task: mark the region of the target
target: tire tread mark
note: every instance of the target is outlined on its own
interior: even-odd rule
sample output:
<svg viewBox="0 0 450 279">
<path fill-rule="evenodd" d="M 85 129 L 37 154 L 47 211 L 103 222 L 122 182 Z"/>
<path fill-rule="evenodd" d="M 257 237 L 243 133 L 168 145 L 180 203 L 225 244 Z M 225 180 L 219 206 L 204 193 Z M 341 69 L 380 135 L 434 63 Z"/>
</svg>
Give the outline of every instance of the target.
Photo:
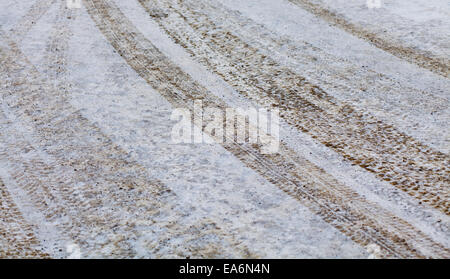
<svg viewBox="0 0 450 279">
<path fill-rule="evenodd" d="M 49 9 L 57 0 L 37 0 L 30 8 L 27 12 L 11 30 L 10 34 L 16 41 L 20 41 L 29 31 L 33 26 Z"/>
<path fill-rule="evenodd" d="M 375 46 L 401 59 L 417 65 L 422 68 L 429 70 L 434 73 L 442 76 L 448 78 L 450 73 L 450 60 L 442 58 L 432 57 L 420 51 L 394 43 L 385 36 L 381 36 L 364 28 L 352 23 L 343 16 L 336 13 L 320 5 L 307 0 L 288 0 L 292 3 L 302 8 L 316 16 L 344 30 L 345 31 L 371 43 Z"/>
<path fill-rule="evenodd" d="M 241 257 L 254 256 L 246 247 L 225 233 L 223 229 L 208 218 L 201 218 L 193 224 L 184 225 L 182 218 L 186 214 L 176 207 L 176 195 L 158 180 L 151 179 L 146 169 L 130 158 L 129 154 L 116 145 L 97 127 L 92 124 L 77 110 L 71 106 L 66 93 L 51 86 L 25 58 L 15 43 L 9 41 L 7 47 L 0 48 L 0 55 L 2 62 L 0 74 L 2 90 L 1 97 L 3 106 L 12 122 L 28 126 L 33 131 L 32 135 L 35 139 L 31 144 L 21 135 L 23 131 L 14 129 L 8 119 L 4 120 L 2 131 L 11 131 L 0 135 L 0 138 L 8 147 L 0 152 L 0 157 L 8 159 L 14 171 L 11 175 L 17 184 L 28 194 L 34 205 L 50 222 L 58 219 L 58 227 L 62 233 L 80 246 L 83 254 L 95 257 L 132 257 L 136 255 L 132 242 L 148 233 L 161 230 L 166 232 L 144 242 L 150 254 L 156 257 L 164 257 L 168 248 L 175 257 L 229 257 L 237 255 Z M 183 246 L 172 245 L 169 240 L 173 235 L 183 239 Z M 202 239 L 214 234 L 218 242 L 198 243 Z M 38 155 L 39 150 L 45 152 L 46 161 Z"/>
<path fill-rule="evenodd" d="M 12 198 L 3 181 L 0 178 L 0 215 L 1 213 L 0 222 L 0 258 L 49 258 L 48 254 L 42 251 L 42 247 L 40 242 L 36 237 L 32 226 L 25 221 L 22 214 Z"/>
<path fill-rule="evenodd" d="M 256 145 L 238 144 L 231 140 L 227 140 L 223 146 L 245 164 L 279 187 L 288 194 L 299 200 L 313 211 L 358 243 L 365 245 L 375 242 L 381 246 L 385 257 L 445 257 L 449 253 L 447 249 L 435 242 L 403 220 L 391 215 L 383 209 L 365 200 L 350 189 L 331 178 L 322 170 L 303 159 L 286 156 L 292 152 L 282 145 L 280 154 L 271 155 L 261 155 L 260 146 Z M 202 99 L 205 106 L 223 108 L 227 105 L 224 102 L 210 94 L 170 61 L 130 23 L 117 7 L 113 3 L 97 0 L 86 0 L 84 5 L 99 29 L 116 50 L 139 75 L 176 107 L 184 107 L 192 110 L 192 106 L 188 104 L 195 99 Z M 369 206 L 371 212 L 377 212 L 371 217 L 365 214 Z M 321 182 L 315 182 L 325 175 Z M 425 250 L 426 256 L 420 253 Z M 308 173 L 312 173 L 310 181 Z M 427 248 L 433 252 L 426 252 Z"/>
<path fill-rule="evenodd" d="M 174 12 L 197 33 L 182 33 L 186 29 L 182 23 L 176 24 L 170 22 L 170 17 L 153 17 L 172 39 L 237 90 L 241 94 L 267 107 L 279 107 L 280 116 L 297 129 L 310 135 L 321 143 L 342 155 L 344 159 L 359 166 L 410 195 L 448 215 L 450 214 L 450 192 L 448 186 L 450 182 L 450 161 L 447 155 L 433 149 L 402 133 L 390 124 L 386 124 L 367 113 L 357 109 L 348 103 L 335 100 L 319 87 L 306 81 L 305 78 L 280 65 L 269 57 L 265 56 L 230 32 L 220 28 L 205 15 L 191 10 L 181 5 L 159 1 L 166 11 Z M 147 1 L 139 0 L 150 15 L 155 13 Z M 198 40 L 194 41 L 195 36 L 200 36 Z"/>
</svg>

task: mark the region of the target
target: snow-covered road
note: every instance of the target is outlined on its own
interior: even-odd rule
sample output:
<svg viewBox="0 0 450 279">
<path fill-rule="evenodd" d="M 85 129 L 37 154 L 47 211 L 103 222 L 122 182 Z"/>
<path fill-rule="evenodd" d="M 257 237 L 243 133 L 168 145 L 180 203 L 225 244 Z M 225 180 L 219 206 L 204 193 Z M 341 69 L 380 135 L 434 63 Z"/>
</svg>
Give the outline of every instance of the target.
<svg viewBox="0 0 450 279">
<path fill-rule="evenodd" d="M 79 8 L 68 8 L 66 0 L 0 0 L 0 232 L 0 257 L 167 258 L 450 258 L 450 79 L 450 7 L 447 0 L 382 1 L 381 8 L 369 9 L 365 0 L 339 1 L 317 0 L 83 0 Z M 279 151 L 266 154 L 260 144 L 242 143 L 235 139 L 223 141 L 204 130 L 213 143 L 175 144 L 172 136 L 174 108 L 197 114 L 193 100 L 202 100 L 204 106 L 221 109 L 254 107 L 279 109 L 280 123 Z"/>
</svg>

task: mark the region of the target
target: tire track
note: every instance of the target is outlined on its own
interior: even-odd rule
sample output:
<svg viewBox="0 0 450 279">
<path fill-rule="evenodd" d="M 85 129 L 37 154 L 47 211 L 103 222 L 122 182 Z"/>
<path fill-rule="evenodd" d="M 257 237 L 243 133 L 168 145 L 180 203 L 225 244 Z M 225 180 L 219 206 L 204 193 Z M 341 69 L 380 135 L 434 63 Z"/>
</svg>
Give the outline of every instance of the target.
<svg viewBox="0 0 450 279">
<path fill-rule="evenodd" d="M 0 135 L 7 146 L 0 155 L 10 162 L 13 178 L 50 222 L 57 221 L 59 229 L 82 248 L 82 253 L 94 257 L 161 257 L 168 254 L 180 257 L 230 257 L 238 255 L 242 257 L 250 255 L 247 248 L 231 239 L 211 220 L 204 218 L 192 223 L 185 221 L 186 215 L 185 209 L 178 205 L 176 195 L 158 181 L 149 179 L 147 171 L 103 134 L 99 129 L 88 122 L 80 113 L 71 107 L 64 92 L 58 91 L 48 84 L 26 60 L 23 55 L 13 43 L 6 44 L 2 42 L 0 53 L 3 62 L 1 67 L 2 103 L 7 116 L 12 118 L 1 130 L 10 132 Z M 176 236 L 183 244 L 182 246 L 170 239 Z M 18 128 L 11 127 L 12 123 L 20 123 Z M 135 250 L 137 244 L 145 253 Z"/>
<path fill-rule="evenodd" d="M 365 29 L 350 22 L 342 16 L 331 11 L 320 5 L 307 0 L 288 0 L 292 3 L 304 9 L 318 17 L 358 37 L 371 43 L 377 47 L 399 58 L 429 70 L 448 79 L 450 72 L 450 60 L 443 58 L 433 57 L 426 53 L 411 48 L 396 44 L 386 35 L 383 36 Z"/>
<path fill-rule="evenodd" d="M 301 131 L 309 134 L 315 139 L 340 154 L 347 160 L 375 174 L 379 178 L 390 183 L 414 197 L 448 215 L 450 214 L 450 194 L 447 186 L 450 182 L 449 157 L 400 132 L 391 125 L 382 122 L 364 111 L 359 111 L 347 103 L 337 101 L 319 87 L 310 83 L 303 77 L 280 65 L 275 61 L 259 52 L 256 48 L 250 46 L 229 31 L 218 26 L 205 15 L 192 10 L 178 2 L 159 1 L 158 5 L 140 0 L 144 7 L 176 43 L 180 44 L 199 61 L 221 77 L 243 95 L 266 107 L 278 107 L 282 118 Z M 179 15 L 179 21 L 169 15 L 164 11 L 170 11 Z"/>
<path fill-rule="evenodd" d="M 48 258 L 49 255 L 41 251 L 41 244 L 34 234 L 33 229 L 24 219 L 20 211 L 12 199 L 2 180 L 0 178 L 0 215 L 1 213 L 0 222 L 0 258 Z"/>
<path fill-rule="evenodd" d="M 448 59 L 450 53 L 448 50 L 450 46 L 450 41 L 444 37 L 449 37 L 450 21 L 446 20 L 450 15 L 448 5 L 445 1 L 437 1 L 433 0 L 429 1 L 410 1 L 406 3 L 397 1 L 384 1 L 379 8 L 372 9 L 365 5 L 357 5 L 355 2 L 327 0 L 308 0 L 311 2 L 319 5 L 356 25 L 389 41 L 396 45 L 404 46 L 415 50 L 427 56 L 434 57 L 438 59 Z"/>
<path fill-rule="evenodd" d="M 57 0 L 36 0 L 34 4 L 30 8 L 26 14 L 20 20 L 10 32 L 10 36 L 14 38 L 15 41 L 20 41 L 29 31 L 33 26 L 48 10 Z"/>
<path fill-rule="evenodd" d="M 260 145 L 236 144 L 229 136 L 223 146 L 245 164 L 290 195 L 300 201 L 317 214 L 361 245 L 367 245 L 374 242 L 382 247 L 382 256 L 387 257 L 446 257 L 449 253 L 447 249 L 436 243 L 401 219 L 391 215 L 383 209 L 359 196 L 346 186 L 338 183 L 323 171 L 302 158 L 297 157 L 282 144 L 280 154 L 261 155 Z M 210 94 L 177 67 L 155 48 L 124 16 L 112 3 L 98 0 L 85 1 L 85 5 L 92 18 L 106 38 L 116 50 L 138 74 L 163 95 L 175 107 L 183 107 L 193 111 L 192 107 L 189 103 L 196 99 L 202 99 L 205 106 L 223 108 L 227 105 Z"/>
</svg>

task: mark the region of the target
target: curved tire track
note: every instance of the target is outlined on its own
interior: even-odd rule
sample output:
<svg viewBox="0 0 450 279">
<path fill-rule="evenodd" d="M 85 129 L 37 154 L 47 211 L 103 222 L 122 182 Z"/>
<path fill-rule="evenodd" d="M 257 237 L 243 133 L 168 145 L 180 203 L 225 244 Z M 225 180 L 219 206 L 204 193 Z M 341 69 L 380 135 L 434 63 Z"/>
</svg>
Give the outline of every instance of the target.
<svg viewBox="0 0 450 279">
<path fill-rule="evenodd" d="M 249 254 L 247 248 L 231 239 L 211 220 L 204 218 L 193 224 L 187 223 L 183 219 L 186 214 L 178 205 L 176 195 L 158 181 L 149 179 L 147 170 L 132 160 L 128 154 L 112 143 L 98 128 L 87 121 L 80 113 L 71 106 L 64 91 L 56 90 L 48 84 L 30 64 L 25 57 L 12 42 L 7 44 L 2 43 L 0 54 L 4 62 L 1 66 L 2 104 L 8 118 L 3 123 L 2 131 L 1 140 L 8 147 L 1 151 L 1 157 L 8 160 L 12 170 L 11 177 L 29 196 L 36 208 L 43 213 L 49 222 L 57 221 L 59 230 L 70 240 L 80 245 L 82 253 L 91 257 L 163 257 L 167 253 L 180 257 L 231 257 L 237 255 L 244 257 Z M 148 255 L 138 254 L 133 243 L 138 241 Z M 170 242 L 171 235 L 183 239 L 183 245 Z M 16 128 L 10 123 L 20 123 L 21 127 Z M 206 241 L 209 237 L 214 241 Z"/>
<path fill-rule="evenodd" d="M 426 204 L 432 206 L 446 214 L 450 215 L 450 192 L 447 186 L 450 182 L 449 159 L 447 155 L 435 150 L 400 132 L 393 125 L 386 124 L 367 113 L 356 109 L 350 104 L 336 100 L 319 87 L 306 81 L 305 78 L 280 65 L 275 61 L 244 42 L 228 30 L 220 28 L 205 15 L 191 10 L 180 3 L 158 1 L 159 5 L 140 0 L 148 12 L 173 39 L 177 43 L 181 45 L 199 61 L 221 77 L 231 85 L 241 94 L 267 107 L 280 107 L 280 116 L 293 126 L 306 133 L 343 156 L 347 160 L 375 174 L 379 178 L 390 183 Z M 183 21 L 171 21 L 165 10 L 176 13 Z"/>
<path fill-rule="evenodd" d="M 2 180 L 0 178 L 0 215 L 1 213 L 0 222 L 0 258 L 47 258 L 50 256 L 43 252 L 40 241 L 36 237 L 32 227 L 26 222 L 16 205 Z"/>
<path fill-rule="evenodd" d="M 223 146 L 249 167 L 255 170 L 269 181 L 278 186 L 287 193 L 297 199 L 334 226 L 360 244 L 365 245 L 375 242 L 382 247 L 382 254 L 386 257 L 448 257 L 448 250 L 415 229 L 409 224 L 364 199 L 347 187 L 338 183 L 324 172 L 304 159 L 297 157 L 282 144 L 280 155 L 261 155 L 260 146 L 241 144 L 237 144 L 233 141 L 228 140 Z M 86 0 L 85 4 L 90 15 L 106 38 L 117 51 L 137 73 L 176 107 L 183 107 L 193 110 L 189 103 L 196 99 L 202 99 L 205 106 L 224 108 L 226 104 L 210 94 L 177 67 L 155 48 L 124 16 L 113 4 L 98 0 Z"/>
<path fill-rule="evenodd" d="M 29 31 L 33 26 L 48 10 L 57 0 L 36 0 L 36 2 L 32 5 L 28 11 L 20 20 L 11 31 L 10 34 L 16 41 L 20 41 Z"/>
<path fill-rule="evenodd" d="M 308 0 L 288 0 L 318 17 L 354 35 L 371 43 L 377 47 L 395 56 L 433 72 L 444 77 L 448 78 L 450 73 L 450 60 L 447 59 L 434 57 L 408 47 L 396 44 L 386 36 L 374 33 L 352 23 L 340 15 Z"/>
<path fill-rule="evenodd" d="M 250 19 L 245 17 L 238 11 L 232 10 L 216 1 L 206 1 L 183 1 L 184 5 L 198 13 L 209 16 L 210 20 L 225 30 L 229 30 L 234 34 L 253 47 L 258 49 L 261 53 L 283 63 L 300 75 L 310 79 L 310 83 L 319 85 L 325 91 L 333 92 L 336 98 L 350 102 L 356 106 L 360 103 L 364 104 L 363 109 L 372 113 L 381 114 L 384 122 L 389 122 L 403 131 L 411 132 L 410 135 L 426 143 L 434 142 L 433 147 L 442 152 L 448 154 L 448 144 L 450 137 L 441 136 L 441 132 L 446 122 L 445 113 L 449 98 L 436 93 L 434 88 L 419 90 L 412 86 L 406 86 L 392 77 L 355 64 L 350 61 L 331 55 L 319 48 L 312 45 L 305 41 L 293 40 L 288 37 L 279 35 L 267 29 L 264 25 L 258 24 Z M 437 110 L 442 116 L 435 118 Z M 402 121 L 406 116 L 409 121 Z M 435 139 L 439 139 L 437 145 Z M 435 125 L 436 119 L 439 124 Z M 163 9 L 159 12 L 164 13 Z"/>
</svg>

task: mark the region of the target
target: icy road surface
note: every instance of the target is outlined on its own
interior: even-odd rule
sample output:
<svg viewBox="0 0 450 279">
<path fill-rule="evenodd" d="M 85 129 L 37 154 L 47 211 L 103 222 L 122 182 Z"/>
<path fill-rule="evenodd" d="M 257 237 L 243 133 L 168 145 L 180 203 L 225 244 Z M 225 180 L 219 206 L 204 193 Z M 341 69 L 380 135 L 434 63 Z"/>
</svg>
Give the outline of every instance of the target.
<svg viewBox="0 0 450 279">
<path fill-rule="evenodd" d="M 450 6 L 448 0 L 383 0 L 379 7 L 368 7 L 366 0 L 339 1 L 321 0 L 84 0 L 79 7 L 67 5 L 66 0 L 0 0 L 0 258 L 68 258 L 450 258 Z M 279 110 L 280 149 L 275 153 L 262 152 L 261 144 L 243 143 L 234 138 L 224 142 L 205 130 L 204 135 L 211 143 L 174 143 L 172 131 L 177 122 L 171 116 L 175 108 L 196 114 L 194 100 L 202 100 L 204 106 L 221 109 L 255 107 Z"/>
</svg>

